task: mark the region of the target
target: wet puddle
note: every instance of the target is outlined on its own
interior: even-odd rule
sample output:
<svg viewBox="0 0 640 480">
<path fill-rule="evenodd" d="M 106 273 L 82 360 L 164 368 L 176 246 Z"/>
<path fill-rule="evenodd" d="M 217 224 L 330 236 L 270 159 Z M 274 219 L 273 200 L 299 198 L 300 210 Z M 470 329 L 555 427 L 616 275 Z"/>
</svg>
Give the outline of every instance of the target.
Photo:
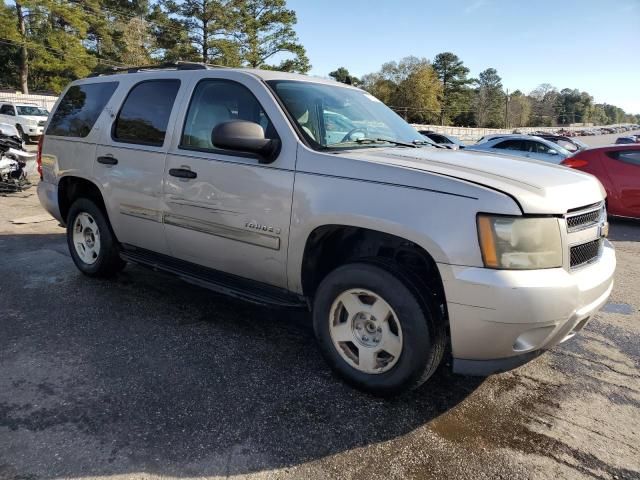
<svg viewBox="0 0 640 480">
<path fill-rule="evenodd" d="M 622 303 L 608 302 L 602 309 L 603 312 L 621 314 L 626 315 L 630 315 L 634 313 L 634 307 L 626 303 Z"/>
</svg>

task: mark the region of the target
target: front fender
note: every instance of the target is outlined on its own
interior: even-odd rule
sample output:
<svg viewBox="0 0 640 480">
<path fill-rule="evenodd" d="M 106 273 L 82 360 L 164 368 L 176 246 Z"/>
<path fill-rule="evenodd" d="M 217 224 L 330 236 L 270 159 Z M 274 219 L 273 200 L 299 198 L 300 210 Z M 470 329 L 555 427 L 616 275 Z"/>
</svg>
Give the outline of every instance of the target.
<svg viewBox="0 0 640 480">
<path fill-rule="evenodd" d="M 479 186 L 476 197 L 355 179 L 303 172 L 297 172 L 294 191 L 288 258 L 288 274 L 289 290 L 302 293 L 302 265 L 307 239 L 314 230 L 324 225 L 342 225 L 364 228 L 397 236 L 417 244 L 429 253 L 436 262 L 479 267 L 483 265 L 477 239 L 476 214 L 480 211 L 496 211 L 497 206 L 511 206 L 515 214 L 518 210 L 514 201 L 507 196 Z"/>
</svg>

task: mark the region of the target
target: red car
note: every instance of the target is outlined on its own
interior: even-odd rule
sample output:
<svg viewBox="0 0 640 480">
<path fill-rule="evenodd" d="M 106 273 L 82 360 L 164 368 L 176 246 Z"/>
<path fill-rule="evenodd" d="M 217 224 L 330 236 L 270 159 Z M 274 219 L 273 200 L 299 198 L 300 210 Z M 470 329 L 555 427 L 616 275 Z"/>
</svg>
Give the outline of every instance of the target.
<svg viewBox="0 0 640 480">
<path fill-rule="evenodd" d="M 628 144 L 593 148 L 581 151 L 563 161 L 563 165 L 592 174 L 598 178 L 603 185 L 607 193 L 607 207 L 609 215 L 625 217 L 640 218 L 640 144 Z"/>
</svg>

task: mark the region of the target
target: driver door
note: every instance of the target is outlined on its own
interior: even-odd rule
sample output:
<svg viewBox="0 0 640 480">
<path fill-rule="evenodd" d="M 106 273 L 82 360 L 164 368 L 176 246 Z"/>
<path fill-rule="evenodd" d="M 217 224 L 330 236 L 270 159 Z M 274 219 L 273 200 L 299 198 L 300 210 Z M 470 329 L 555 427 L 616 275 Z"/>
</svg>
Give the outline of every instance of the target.
<svg viewBox="0 0 640 480">
<path fill-rule="evenodd" d="M 165 230 L 172 256 L 185 261 L 286 289 L 286 257 L 294 177 L 296 144 L 290 137 L 279 136 L 272 119 L 284 121 L 266 91 L 256 80 L 246 79 L 242 82 L 224 78 L 203 78 L 194 86 L 189 105 L 182 121 L 178 121 L 174 143 L 168 153 L 165 171 L 164 196 L 166 212 L 164 216 Z M 280 138 L 282 145 L 278 157 L 269 164 L 260 163 L 260 157 L 253 154 L 224 150 L 214 147 L 211 138 L 212 130 L 219 124 L 234 120 L 244 120 L 261 124 L 267 138 Z"/>
</svg>

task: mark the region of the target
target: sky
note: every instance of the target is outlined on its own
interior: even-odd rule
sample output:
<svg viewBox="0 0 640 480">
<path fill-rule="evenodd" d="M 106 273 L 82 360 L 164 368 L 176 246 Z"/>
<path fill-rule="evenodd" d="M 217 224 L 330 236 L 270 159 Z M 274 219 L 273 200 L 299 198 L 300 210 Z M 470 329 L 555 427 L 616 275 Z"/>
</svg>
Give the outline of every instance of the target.
<svg viewBox="0 0 640 480">
<path fill-rule="evenodd" d="M 574 88 L 591 93 L 597 103 L 615 104 L 629 113 L 640 114 L 640 0 L 443 0 L 287 0 L 288 7 L 296 11 L 298 19 L 296 30 L 312 65 L 310 74 L 325 77 L 338 67 L 343 66 L 356 76 L 377 71 L 383 63 L 410 55 L 432 59 L 440 52 L 450 51 L 461 57 L 473 77 L 488 67 L 496 68 L 505 88 L 529 92 L 542 83 L 550 83 L 559 89 Z"/>
</svg>

